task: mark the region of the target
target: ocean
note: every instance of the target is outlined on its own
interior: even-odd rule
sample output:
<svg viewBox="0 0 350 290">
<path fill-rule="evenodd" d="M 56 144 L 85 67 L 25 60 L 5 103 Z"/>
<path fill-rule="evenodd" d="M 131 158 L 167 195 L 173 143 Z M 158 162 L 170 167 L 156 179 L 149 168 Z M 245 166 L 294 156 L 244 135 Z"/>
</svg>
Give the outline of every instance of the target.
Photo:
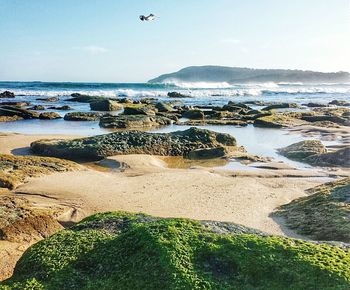
<svg viewBox="0 0 350 290">
<path fill-rule="evenodd" d="M 33 105 L 55 106 L 68 105 L 72 107 L 74 111 L 90 111 L 89 104 L 70 102 L 66 101 L 72 93 L 77 93 L 95 96 L 102 96 L 114 98 L 129 98 L 137 100 L 145 97 L 156 98 L 163 101 L 175 101 L 166 96 L 168 92 L 175 91 L 192 97 L 178 100 L 187 105 L 224 105 L 230 101 L 239 102 L 253 101 L 274 102 L 294 102 L 302 105 L 310 102 L 326 104 L 333 100 L 350 100 L 350 83 L 338 84 L 315 84 L 287 83 L 239 84 L 231 85 L 227 83 L 182 83 L 160 84 L 136 83 L 84 83 L 62 82 L 0 82 L 0 92 L 8 90 L 16 94 L 16 99 L 1 99 L 0 101 L 24 101 L 29 102 Z M 227 126 L 205 126 L 205 128 L 230 134 L 236 137 L 238 144 L 245 146 L 250 153 L 271 157 L 280 161 L 284 161 L 299 167 L 303 166 L 286 159 L 276 153 L 276 149 L 305 139 L 302 135 L 289 133 L 279 129 L 259 128 L 249 125 L 245 127 Z M 24 120 L 12 122 L 0 122 L 0 132 L 12 132 L 30 134 L 66 134 L 88 136 L 112 132 L 111 130 L 100 128 L 97 122 L 69 122 L 62 119 L 52 120 L 36 120 Z M 168 132 L 187 129 L 186 126 L 173 125 L 155 130 L 152 132 Z M 58 97 L 60 101 L 53 103 L 47 103 L 36 99 L 46 97 Z M 325 146 L 337 144 L 337 140 L 324 141 Z M 63 117 L 66 111 L 56 111 Z M 254 108 L 262 108 L 250 105 Z M 309 110 L 306 106 L 303 110 Z"/>
</svg>

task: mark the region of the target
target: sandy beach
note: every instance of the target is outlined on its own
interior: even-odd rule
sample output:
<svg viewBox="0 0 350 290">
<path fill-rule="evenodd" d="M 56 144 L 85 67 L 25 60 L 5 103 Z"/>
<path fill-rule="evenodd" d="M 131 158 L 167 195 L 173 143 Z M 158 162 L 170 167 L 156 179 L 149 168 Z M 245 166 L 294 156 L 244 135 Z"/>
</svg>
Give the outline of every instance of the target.
<svg viewBox="0 0 350 290">
<path fill-rule="evenodd" d="M 114 211 L 140 212 L 161 217 L 174 217 L 231 222 L 256 229 L 274 235 L 279 235 L 297 238 L 302 237 L 284 226 L 283 220 L 272 216 L 277 207 L 288 203 L 297 198 L 306 196 L 306 190 L 330 180 L 330 172 L 325 170 L 298 169 L 281 162 L 268 162 L 258 168 L 250 167 L 246 170 L 230 170 L 220 169 L 219 165 L 224 165 L 226 161 L 218 159 L 209 161 L 187 161 L 181 157 L 171 157 L 144 155 L 120 155 L 109 157 L 97 162 L 82 162 L 80 169 L 68 172 L 52 174 L 30 179 L 12 191 L 3 190 L 2 195 L 24 198 L 36 207 L 57 209 L 60 213 L 56 218 L 63 225 L 75 223 L 92 214 L 100 212 Z M 29 135 L 10 133 L 2 133 L 0 137 L 0 152 L 5 154 L 22 155 L 31 155 L 30 144 L 36 140 L 47 139 L 70 139 L 82 137 L 70 135 Z M 28 243 L 12 243 L 1 240 L 1 251 L 7 258 L 2 261 L 2 277 L 8 277 L 12 272 L 14 264 L 28 247 L 38 240 L 33 240 Z M 349 176 L 349 171 L 337 169 L 331 173 L 345 176 Z M 343 132 L 338 129 L 338 135 Z"/>
</svg>

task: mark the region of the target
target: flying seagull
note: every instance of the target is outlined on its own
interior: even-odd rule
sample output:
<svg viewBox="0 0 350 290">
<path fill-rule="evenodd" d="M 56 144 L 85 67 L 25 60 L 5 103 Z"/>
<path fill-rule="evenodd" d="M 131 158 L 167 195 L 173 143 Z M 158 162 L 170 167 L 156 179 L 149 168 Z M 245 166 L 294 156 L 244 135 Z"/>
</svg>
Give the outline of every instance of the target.
<svg viewBox="0 0 350 290">
<path fill-rule="evenodd" d="M 153 14 L 149 14 L 148 16 L 140 15 L 139 17 L 141 21 L 150 21 L 155 20 L 156 16 Z"/>
</svg>

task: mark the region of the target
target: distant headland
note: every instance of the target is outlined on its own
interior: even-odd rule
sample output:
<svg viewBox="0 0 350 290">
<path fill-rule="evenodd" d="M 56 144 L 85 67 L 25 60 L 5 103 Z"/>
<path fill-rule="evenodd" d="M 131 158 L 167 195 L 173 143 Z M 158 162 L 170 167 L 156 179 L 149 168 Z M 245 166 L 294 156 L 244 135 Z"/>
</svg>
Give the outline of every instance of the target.
<svg viewBox="0 0 350 290">
<path fill-rule="evenodd" d="M 327 72 L 329 73 L 322 72 L 298 70 L 274 69 L 258 69 L 234 67 L 214 66 L 192 66 L 181 69 L 177 72 L 162 75 L 149 81 L 149 83 L 163 83 L 175 81 L 192 82 L 216 82 L 239 83 L 285 82 L 319 83 L 333 83 L 350 82 L 350 73 L 341 71 L 339 72 Z"/>
</svg>

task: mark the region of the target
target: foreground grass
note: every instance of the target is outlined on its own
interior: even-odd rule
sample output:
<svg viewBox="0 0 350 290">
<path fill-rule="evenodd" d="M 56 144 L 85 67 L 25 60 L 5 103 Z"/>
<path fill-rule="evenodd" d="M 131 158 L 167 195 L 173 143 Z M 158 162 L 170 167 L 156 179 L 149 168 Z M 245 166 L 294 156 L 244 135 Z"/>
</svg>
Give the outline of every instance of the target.
<svg viewBox="0 0 350 290">
<path fill-rule="evenodd" d="M 238 234 L 232 232 L 228 234 L 205 227 L 199 222 L 181 219 L 160 219 L 142 215 L 115 212 L 100 214 L 87 218 L 71 229 L 62 231 L 49 238 L 34 245 L 26 252 L 18 263 L 13 277 L 2 285 L 0 289 L 350 289 L 350 251 L 328 245 L 318 245 L 288 238 L 266 236 L 258 234 Z"/>
</svg>

